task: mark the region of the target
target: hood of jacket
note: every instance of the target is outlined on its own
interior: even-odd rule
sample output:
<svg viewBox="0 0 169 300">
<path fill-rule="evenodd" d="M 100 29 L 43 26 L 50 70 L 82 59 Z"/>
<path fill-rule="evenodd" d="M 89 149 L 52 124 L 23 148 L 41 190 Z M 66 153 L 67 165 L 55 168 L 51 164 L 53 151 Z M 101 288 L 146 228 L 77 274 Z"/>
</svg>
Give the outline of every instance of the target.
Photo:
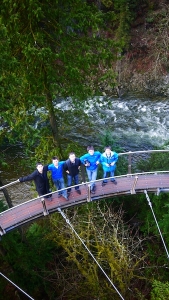
<svg viewBox="0 0 169 300">
<path fill-rule="evenodd" d="M 107 156 L 105 152 L 101 155 L 104 157 L 109 158 L 113 157 L 114 153 L 114 151 L 111 151 L 110 156 Z"/>
</svg>

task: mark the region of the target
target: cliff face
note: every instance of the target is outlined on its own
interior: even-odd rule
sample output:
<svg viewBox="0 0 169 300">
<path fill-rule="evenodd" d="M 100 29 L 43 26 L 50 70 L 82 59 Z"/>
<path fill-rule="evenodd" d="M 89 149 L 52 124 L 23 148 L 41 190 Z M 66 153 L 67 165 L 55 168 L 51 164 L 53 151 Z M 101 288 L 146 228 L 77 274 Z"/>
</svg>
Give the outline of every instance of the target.
<svg viewBox="0 0 169 300">
<path fill-rule="evenodd" d="M 127 51 L 122 58 L 116 65 L 116 69 L 118 74 L 117 79 L 117 83 L 119 94 L 126 92 L 136 92 L 154 95 L 169 96 L 169 5 L 168 1 L 160 1 L 153 2 L 153 10 L 148 7 L 144 7 L 137 13 L 137 17 L 134 21 L 131 27 L 130 38 L 130 43 Z"/>
</svg>

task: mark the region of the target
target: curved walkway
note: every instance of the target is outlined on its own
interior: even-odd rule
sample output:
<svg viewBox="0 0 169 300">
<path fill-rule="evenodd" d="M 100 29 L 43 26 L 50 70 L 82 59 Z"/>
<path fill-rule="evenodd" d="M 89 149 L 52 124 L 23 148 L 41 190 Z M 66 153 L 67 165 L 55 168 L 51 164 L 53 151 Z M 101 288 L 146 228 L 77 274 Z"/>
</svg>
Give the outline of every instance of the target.
<svg viewBox="0 0 169 300">
<path fill-rule="evenodd" d="M 118 185 L 116 185 L 109 181 L 106 185 L 102 187 L 102 180 L 97 180 L 96 185 L 96 193 L 91 195 L 90 190 L 90 183 L 88 182 L 80 184 L 81 195 L 77 194 L 73 186 L 69 197 L 69 201 L 62 197 L 58 198 L 58 192 L 52 193 L 52 200 L 50 201 L 40 197 L 33 199 L 9 209 L 1 213 L 0 214 L 0 236 L 24 224 L 41 217 L 46 216 L 54 212 L 58 211 L 58 208 L 63 209 L 76 205 L 83 204 L 91 201 L 95 201 L 120 195 L 131 195 L 139 193 L 144 193 L 145 189 L 148 192 L 153 192 L 158 195 L 160 189 L 169 189 L 169 171 L 164 172 L 153 172 L 145 173 L 129 174 L 115 177 Z"/>
</svg>

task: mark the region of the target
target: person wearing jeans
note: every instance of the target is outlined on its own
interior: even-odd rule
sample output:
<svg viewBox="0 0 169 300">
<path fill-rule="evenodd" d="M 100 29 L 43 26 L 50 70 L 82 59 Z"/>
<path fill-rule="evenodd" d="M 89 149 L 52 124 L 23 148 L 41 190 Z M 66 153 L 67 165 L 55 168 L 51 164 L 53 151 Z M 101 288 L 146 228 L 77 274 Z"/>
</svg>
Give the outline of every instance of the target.
<svg viewBox="0 0 169 300">
<path fill-rule="evenodd" d="M 106 185 L 106 184 L 108 180 L 106 178 L 110 176 L 111 179 L 109 180 L 115 184 L 117 184 L 117 182 L 114 178 L 114 174 L 116 167 L 116 163 L 118 160 L 118 154 L 115 152 L 111 151 L 111 147 L 110 146 L 106 146 L 104 149 L 105 152 L 102 154 L 100 159 L 103 169 L 103 179 L 102 186 Z"/>
<path fill-rule="evenodd" d="M 91 192 L 94 193 L 95 191 L 95 187 L 96 189 L 95 184 L 95 180 L 96 182 L 98 168 L 97 168 L 94 170 L 90 170 L 86 168 L 86 170 L 89 181 L 91 181 Z"/>
<path fill-rule="evenodd" d="M 61 190 L 65 188 L 65 185 L 63 175 L 63 168 L 65 161 L 59 161 L 58 157 L 54 156 L 52 159 L 52 164 L 49 164 L 48 166 L 48 170 L 51 171 L 52 177 L 53 182 L 56 187 L 58 191 L 58 197 L 59 197 L 63 196 L 68 201 L 67 190 Z"/>
<path fill-rule="evenodd" d="M 67 174 L 67 185 L 68 187 L 72 186 L 72 182 L 74 181 L 75 189 L 78 194 L 81 194 L 81 192 L 78 185 L 79 183 L 79 172 L 81 163 L 80 159 L 76 157 L 74 152 L 71 152 L 69 155 L 69 159 L 65 161 L 64 165 L 64 169 Z M 68 194 L 70 194 L 71 190 L 71 188 L 68 188 Z"/>
<path fill-rule="evenodd" d="M 96 188 L 95 181 L 97 177 L 98 165 L 100 162 L 101 153 L 98 151 L 94 151 L 94 147 L 90 145 L 87 148 L 88 153 L 87 153 L 80 157 L 81 162 L 86 166 L 86 170 L 89 181 L 91 181 L 91 187 L 90 185 L 91 193 L 95 194 Z"/>
<path fill-rule="evenodd" d="M 58 196 L 61 196 L 63 193 L 63 195 L 66 199 L 67 195 L 67 191 L 66 190 L 62 191 L 59 191 L 65 188 L 64 180 L 63 177 L 59 179 L 55 179 L 55 181 L 53 178 L 53 182 L 56 187 L 58 191 Z"/>
<path fill-rule="evenodd" d="M 68 174 L 67 175 L 67 185 L 68 187 L 72 186 L 72 182 L 74 181 L 74 185 L 78 185 L 79 183 L 79 178 L 78 174 L 73 176 Z M 79 190 L 79 186 L 75 186 L 75 190 L 78 191 Z M 68 188 L 68 194 L 71 190 L 71 188 Z"/>
</svg>

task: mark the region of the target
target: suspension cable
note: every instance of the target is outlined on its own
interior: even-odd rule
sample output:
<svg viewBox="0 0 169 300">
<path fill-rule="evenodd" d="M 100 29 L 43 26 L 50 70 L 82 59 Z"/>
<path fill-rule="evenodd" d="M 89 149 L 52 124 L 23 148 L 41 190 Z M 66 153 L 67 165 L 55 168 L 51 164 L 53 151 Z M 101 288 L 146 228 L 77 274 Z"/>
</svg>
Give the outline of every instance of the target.
<svg viewBox="0 0 169 300">
<path fill-rule="evenodd" d="M 159 226 L 154 212 L 152 207 L 152 203 L 151 203 L 150 199 L 146 190 L 144 190 L 144 192 L 146 196 L 146 198 L 150 207 L 156 223 L 157 227 L 161 237 L 161 239 L 163 243 L 167 256 L 168 260 L 169 258 L 169 252 L 168 251 L 162 235 L 161 231 Z"/>
<path fill-rule="evenodd" d="M 110 283 L 118 294 L 122 300 L 124 300 L 124 299 L 116 287 L 106 273 L 98 262 L 94 256 L 83 241 L 78 234 L 70 222 L 70 221 L 66 216 L 63 211 L 59 208 L 58 209 L 59 212 L 65 220 L 66 222 L 71 228 L 75 234 L 81 242 L 85 248 L 91 256 L 95 262 L 101 270 Z"/>
<path fill-rule="evenodd" d="M 30 299 L 33 300 L 35 299 L 30 296 L 24 291 L 13 282 L 7 277 L 3 274 L 0 272 L 0 275 L 6 279 L 7 280 L 18 289 Z"/>
</svg>

